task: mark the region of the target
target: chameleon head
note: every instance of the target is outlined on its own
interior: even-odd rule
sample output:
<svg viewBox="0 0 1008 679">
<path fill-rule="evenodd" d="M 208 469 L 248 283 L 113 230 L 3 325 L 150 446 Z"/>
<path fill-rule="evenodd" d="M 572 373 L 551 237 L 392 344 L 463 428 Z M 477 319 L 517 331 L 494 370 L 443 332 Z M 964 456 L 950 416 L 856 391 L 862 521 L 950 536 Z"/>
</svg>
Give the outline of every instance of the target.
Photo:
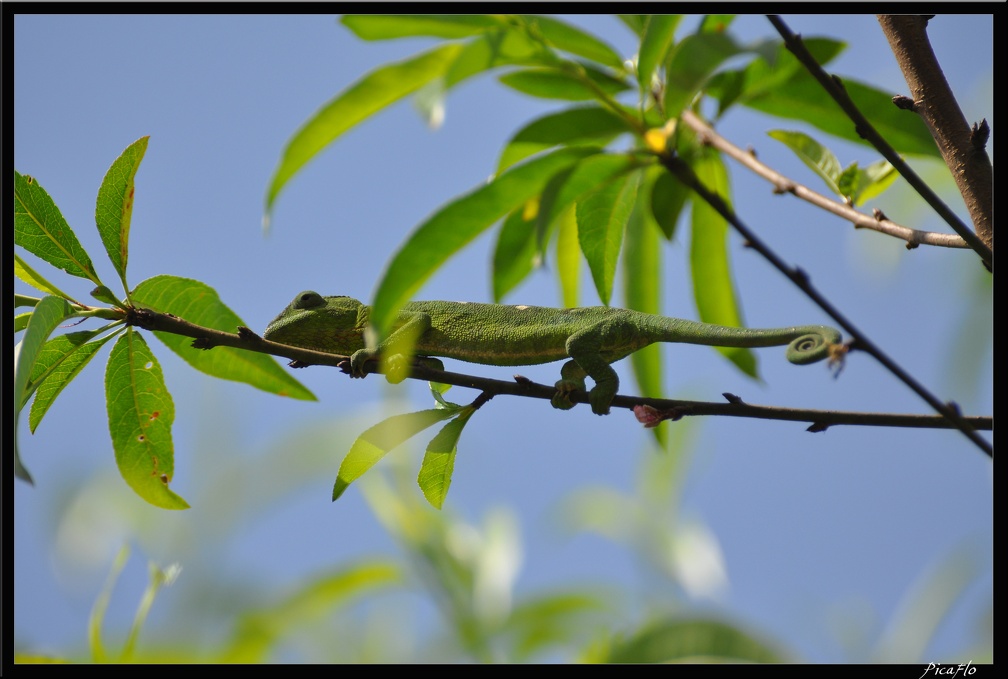
<svg viewBox="0 0 1008 679">
<path fill-rule="evenodd" d="M 263 337 L 268 340 L 301 347 L 336 353 L 347 353 L 362 347 L 361 330 L 367 318 L 361 318 L 362 305 L 358 300 L 345 296 L 323 296 L 313 291 L 305 291 L 298 294 L 292 301 L 266 328 Z"/>
</svg>

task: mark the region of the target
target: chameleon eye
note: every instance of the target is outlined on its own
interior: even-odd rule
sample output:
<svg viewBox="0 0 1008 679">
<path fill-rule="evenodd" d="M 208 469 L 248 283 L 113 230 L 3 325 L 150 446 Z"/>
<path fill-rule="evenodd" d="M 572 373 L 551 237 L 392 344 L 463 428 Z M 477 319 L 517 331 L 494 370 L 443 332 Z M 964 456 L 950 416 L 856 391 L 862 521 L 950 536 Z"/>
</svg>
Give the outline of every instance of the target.
<svg viewBox="0 0 1008 679">
<path fill-rule="evenodd" d="M 294 307 L 300 309 L 308 309 L 326 305 L 325 304 L 325 300 L 321 295 L 313 291 L 304 291 L 297 296 L 294 301 Z"/>
</svg>

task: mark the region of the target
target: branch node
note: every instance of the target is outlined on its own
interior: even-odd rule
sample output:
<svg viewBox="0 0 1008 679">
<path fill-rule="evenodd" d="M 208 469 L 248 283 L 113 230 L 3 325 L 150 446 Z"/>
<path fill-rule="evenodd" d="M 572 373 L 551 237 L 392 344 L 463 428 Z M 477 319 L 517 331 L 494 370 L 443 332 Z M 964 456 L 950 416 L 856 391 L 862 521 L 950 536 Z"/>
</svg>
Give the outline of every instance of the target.
<svg viewBox="0 0 1008 679">
<path fill-rule="evenodd" d="M 734 404 L 744 404 L 743 400 L 738 396 L 729 392 L 723 392 L 722 395 L 729 403 Z"/>
<path fill-rule="evenodd" d="M 978 151 L 984 150 L 990 135 L 990 128 L 985 118 L 978 123 L 974 123 L 971 129 L 970 142 L 973 148 Z"/>
<path fill-rule="evenodd" d="M 874 218 L 877 222 L 890 221 L 883 211 L 878 208 L 873 208 L 872 212 Z"/>
<path fill-rule="evenodd" d="M 829 425 L 821 422 L 816 422 L 809 426 L 806 430 L 808 432 L 815 433 L 819 433 L 824 432 L 828 429 Z"/>
<path fill-rule="evenodd" d="M 917 103 L 911 98 L 904 95 L 897 95 L 892 98 L 893 103 L 898 109 L 907 110 L 913 112 L 917 112 Z"/>
</svg>

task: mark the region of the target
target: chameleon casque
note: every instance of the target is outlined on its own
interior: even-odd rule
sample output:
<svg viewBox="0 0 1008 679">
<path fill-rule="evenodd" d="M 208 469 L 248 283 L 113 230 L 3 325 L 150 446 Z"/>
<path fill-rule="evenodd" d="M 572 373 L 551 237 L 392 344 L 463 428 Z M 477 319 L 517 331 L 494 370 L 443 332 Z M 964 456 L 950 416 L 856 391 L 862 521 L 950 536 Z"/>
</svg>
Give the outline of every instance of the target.
<svg viewBox="0 0 1008 679">
<path fill-rule="evenodd" d="M 610 364 L 654 342 L 669 342 L 728 347 L 759 347 L 787 345 L 786 358 L 793 364 L 804 365 L 836 356 L 842 339 L 838 330 L 819 324 L 770 329 L 728 327 L 610 307 L 555 308 L 532 306 L 440 301 L 417 301 L 404 304 L 390 336 L 374 349 L 367 349 L 364 337 L 371 308 L 348 296 L 323 296 L 313 291 L 301 292 L 267 327 L 263 338 L 293 346 L 350 356 L 351 376 L 363 377 L 365 361 L 376 358 L 404 337 L 414 336 L 414 355 L 442 367 L 434 357 L 445 357 L 480 364 L 506 366 L 542 364 L 566 359 L 552 404 L 561 410 L 573 407 L 568 395 L 575 389 L 584 390 L 586 375 L 595 382 L 588 396 L 594 414 L 607 414 L 619 387 L 619 378 Z M 406 373 L 399 370 L 398 377 L 388 376 L 390 382 L 402 381 Z"/>
</svg>

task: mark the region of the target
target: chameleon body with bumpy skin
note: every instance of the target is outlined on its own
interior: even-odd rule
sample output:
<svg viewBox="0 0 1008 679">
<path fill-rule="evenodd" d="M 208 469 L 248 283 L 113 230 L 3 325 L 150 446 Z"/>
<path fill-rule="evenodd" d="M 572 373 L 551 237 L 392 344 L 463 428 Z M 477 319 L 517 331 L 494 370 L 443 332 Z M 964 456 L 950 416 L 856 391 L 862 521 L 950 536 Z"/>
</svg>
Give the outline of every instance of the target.
<svg viewBox="0 0 1008 679">
<path fill-rule="evenodd" d="M 610 307 L 557 308 L 443 301 L 420 301 L 404 304 L 390 336 L 374 349 L 367 349 L 364 337 L 371 308 L 347 296 L 323 296 L 310 290 L 300 293 L 267 327 L 263 338 L 293 346 L 350 356 L 351 376 L 363 376 L 365 361 L 377 357 L 404 337 L 414 337 L 413 350 L 417 357 L 445 357 L 480 364 L 503 366 L 533 365 L 571 358 L 563 367 L 552 404 L 564 410 L 573 407 L 568 395 L 575 389 L 584 389 L 586 375 L 595 383 L 588 396 L 594 413 L 607 414 L 620 382 L 610 364 L 654 342 L 671 342 L 728 347 L 759 347 L 787 345 L 786 357 L 792 363 L 803 365 L 834 357 L 841 344 L 841 333 L 827 326 L 809 325 L 770 329 L 728 327 Z"/>
</svg>

